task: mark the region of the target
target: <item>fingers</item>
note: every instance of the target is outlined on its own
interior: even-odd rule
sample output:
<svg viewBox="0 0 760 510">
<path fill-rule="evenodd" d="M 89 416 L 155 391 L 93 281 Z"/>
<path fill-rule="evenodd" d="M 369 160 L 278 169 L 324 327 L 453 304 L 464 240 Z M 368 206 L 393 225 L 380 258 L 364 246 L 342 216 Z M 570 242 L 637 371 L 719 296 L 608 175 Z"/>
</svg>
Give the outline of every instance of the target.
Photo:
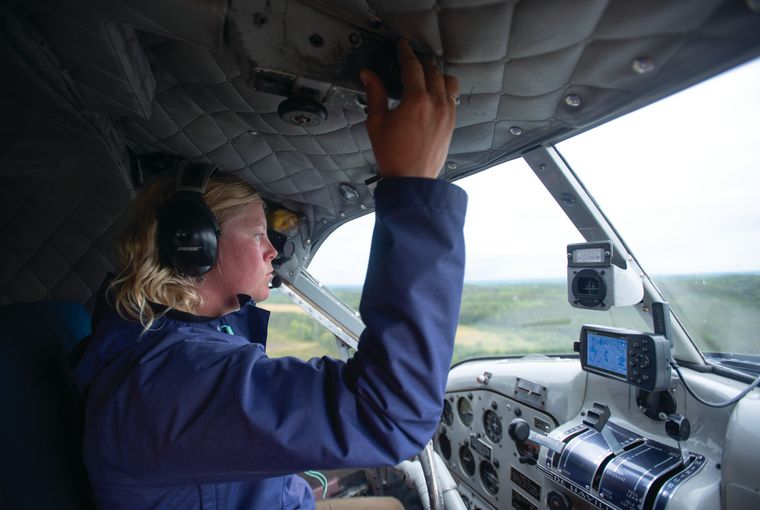
<svg viewBox="0 0 760 510">
<path fill-rule="evenodd" d="M 443 80 L 445 84 L 445 88 L 447 97 L 447 101 L 453 106 L 452 111 L 456 113 L 456 108 L 459 103 L 459 99 L 460 91 L 458 79 L 456 77 L 448 75 L 443 76 Z"/>
<path fill-rule="evenodd" d="M 444 75 L 443 80 L 445 84 L 445 89 L 447 94 L 451 96 L 457 97 L 460 95 L 460 91 L 458 79 L 456 77 L 448 75 Z"/>
<path fill-rule="evenodd" d="M 365 87 L 367 95 L 367 113 L 370 118 L 378 117 L 387 111 L 387 105 L 388 101 L 385 86 L 377 75 L 373 72 L 364 68 L 360 73 L 360 78 Z"/>
<path fill-rule="evenodd" d="M 459 89 L 459 83 L 455 77 L 441 74 L 432 58 L 426 59 L 423 66 L 406 39 L 400 39 L 397 48 L 398 57 L 401 70 L 401 78 L 403 89 L 403 102 L 415 101 L 422 96 L 427 96 L 440 105 L 447 104 L 455 110 L 458 103 Z M 368 121 L 373 123 L 379 120 L 382 114 L 388 111 L 388 99 L 385 87 L 381 79 L 373 72 L 364 68 L 359 74 L 367 92 Z"/>
<path fill-rule="evenodd" d="M 425 78 L 425 74 L 419 60 L 413 51 L 407 40 L 401 39 L 397 46 L 397 50 L 398 58 L 401 70 L 401 80 L 403 88 L 402 97 L 406 98 L 426 91 Z"/>
<path fill-rule="evenodd" d="M 441 102 L 448 100 L 446 93 L 445 83 L 443 77 L 439 71 L 432 58 L 426 58 L 424 68 L 428 93 L 436 99 Z"/>
<path fill-rule="evenodd" d="M 404 99 L 421 92 L 426 92 L 440 104 L 445 103 L 450 103 L 455 107 L 459 93 L 459 83 L 455 77 L 441 74 L 432 58 L 426 59 L 423 67 L 407 41 L 403 38 L 398 45 L 398 56 L 401 69 Z"/>
</svg>

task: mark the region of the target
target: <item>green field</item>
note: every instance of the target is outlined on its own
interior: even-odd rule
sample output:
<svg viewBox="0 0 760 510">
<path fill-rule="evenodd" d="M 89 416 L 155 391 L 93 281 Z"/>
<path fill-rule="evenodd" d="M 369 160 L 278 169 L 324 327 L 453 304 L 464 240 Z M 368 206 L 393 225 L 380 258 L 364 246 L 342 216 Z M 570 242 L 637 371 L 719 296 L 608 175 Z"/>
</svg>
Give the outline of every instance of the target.
<svg viewBox="0 0 760 510">
<path fill-rule="evenodd" d="M 650 329 L 633 307 L 617 308 L 607 312 L 586 311 L 572 308 L 567 302 L 565 281 L 540 282 L 466 284 L 464 290 L 455 350 L 454 362 L 477 356 L 538 353 L 570 353 L 582 324 L 592 323 L 646 330 Z M 673 276 L 656 278 L 656 282 L 700 346 L 707 351 L 760 354 L 760 344 L 757 333 L 760 329 L 760 275 L 756 274 L 726 275 Z M 271 356 L 294 355 L 304 359 L 314 356 L 337 355 L 334 337 L 283 295 L 275 293 L 261 306 L 272 309 L 268 350 Z M 358 308 L 361 288 L 338 288 L 333 292 L 351 307 Z"/>
</svg>

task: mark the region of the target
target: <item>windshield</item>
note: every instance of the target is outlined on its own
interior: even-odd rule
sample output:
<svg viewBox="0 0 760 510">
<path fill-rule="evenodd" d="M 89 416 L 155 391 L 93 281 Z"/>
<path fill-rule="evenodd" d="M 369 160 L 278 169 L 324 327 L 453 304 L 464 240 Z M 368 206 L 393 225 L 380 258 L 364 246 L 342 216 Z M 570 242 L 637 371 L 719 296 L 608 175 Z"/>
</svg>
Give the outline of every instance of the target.
<svg viewBox="0 0 760 510">
<path fill-rule="evenodd" d="M 559 144 L 559 149 L 609 217 L 644 270 L 650 274 L 696 342 L 704 351 L 759 354 L 755 332 L 760 330 L 760 264 L 757 256 L 760 240 L 760 204 L 750 198 L 758 183 L 757 131 L 751 125 L 760 112 L 751 91 L 760 89 L 759 66 L 757 62 Z M 605 312 L 575 309 L 567 303 L 566 246 L 584 239 L 523 160 L 517 159 L 456 182 L 468 192 L 469 202 L 465 231 L 467 258 L 464 292 L 453 362 L 473 357 L 571 352 L 581 325 L 589 323 L 651 331 L 651 327 L 633 307 L 618 307 Z M 338 228 L 321 246 L 307 271 L 356 310 L 367 264 L 374 215 L 368 215 Z M 736 85 L 744 82 L 744 94 L 719 82 L 727 78 Z M 293 322 L 299 342 L 305 339 L 301 320 Z M 314 349 L 315 354 L 329 343 L 329 334 Z"/>
<path fill-rule="evenodd" d="M 760 114 L 760 58 L 752 62 L 641 110 L 559 144 L 559 150 L 624 238 L 639 262 L 671 305 L 696 344 L 706 352 L 760 355 L 760 202 L 755 195 L 760 187 L 760 136 L 757 125 Z"/>
<path fill-rule="evenodd" d="M 468 193 L 469 201 L 464 233 L 467 247 L 465 282 L 454 353 L 454 363 L 473 357 L 514 355 L 571 353 L 582 324 L 590 323 L 641 329 L 649 329 L 634 307 L 615 308 L 605 312 L 575 309 L 568 304 L 566 277 L 566 245 L 584 241 L 580 234 L 523 160 L 518 159 L 456 182 Z M 370 215 L 342 226 L 326 240 L 309 267 L 309 273 L 328 286 L 350 306 L 357 307 L 368 259 L 369 243 L 374 217 Z"/>
</svg>

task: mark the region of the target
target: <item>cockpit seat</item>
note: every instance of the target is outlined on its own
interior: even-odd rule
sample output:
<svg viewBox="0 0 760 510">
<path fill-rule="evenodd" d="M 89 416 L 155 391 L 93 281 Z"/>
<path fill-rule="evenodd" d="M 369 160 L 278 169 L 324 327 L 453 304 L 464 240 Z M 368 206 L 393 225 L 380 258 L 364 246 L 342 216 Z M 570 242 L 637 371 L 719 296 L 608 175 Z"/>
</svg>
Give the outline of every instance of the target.
<svg viewBox="0 0 760 510">
<path fill-rule="evenodd" d="M 67 356 L 78 343 L 91 333 L 90 315 L 80 304 L 69 301 L 50 300 L 31 303 L 0 306 L 0 400 L 2 407 L 0 428 L 0 508 L 78 510 L 91 509 L 90 490 L 81 456 L 82 433 L 83 429 L 81 406 L 73 385 Z"/>
</svg>

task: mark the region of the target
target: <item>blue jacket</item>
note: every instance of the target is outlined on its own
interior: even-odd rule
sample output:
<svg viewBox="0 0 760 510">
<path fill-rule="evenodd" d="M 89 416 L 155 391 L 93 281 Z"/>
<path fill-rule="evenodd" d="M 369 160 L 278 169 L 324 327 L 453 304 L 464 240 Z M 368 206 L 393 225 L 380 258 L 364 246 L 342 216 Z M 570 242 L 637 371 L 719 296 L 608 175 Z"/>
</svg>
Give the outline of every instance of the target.
<svg viewBox="0 0 760 510">
<path fill-rule="evenodd" d="M 108 509 L 313 509 L 313 496 L 305 480 L 291 474 L 305 470 L 392 465 L 419 452 L 432 436 L 439 420 L 458 318 L 463 278 L 464 255 L 463 226 L 467 197 L 461 189 L 442 181 L 408 178 L 383 180 L 376 189 L 376 219 L 369 265 L 360 308 L 366 327 L 354 357 L 346 362 L 325 357 L 308 361 L 291 358 L 270 358 L 264 353 L 268 313 L 245 301 L 240 310 L 217 319 L 172 311 L 141 338 L 142 326 L 111 313 L 98 326 L 90 346 L 74 373 L 85 402 L 84 458 L 99 506 Z M 229 325 L 235 335 L 224 333 L 222 325 Z"/>
</svg>

